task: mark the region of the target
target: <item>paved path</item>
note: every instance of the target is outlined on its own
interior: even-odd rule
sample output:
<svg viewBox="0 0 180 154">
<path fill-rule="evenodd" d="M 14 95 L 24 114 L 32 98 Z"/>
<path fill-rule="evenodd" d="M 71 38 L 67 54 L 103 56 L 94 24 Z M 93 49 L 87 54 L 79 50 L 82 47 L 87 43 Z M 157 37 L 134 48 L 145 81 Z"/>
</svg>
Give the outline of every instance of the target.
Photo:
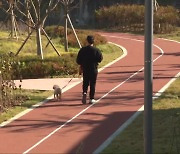
<svg viewBox="0 0 180 154">
<path fill-rule="evenodd" d="M 111 138 L 113 133 L 122 129 L 128 120 L 143 106 L 144 100 L 143 87 L 144 89 L 144 67 L 144 46 L 143 37 L 134 35 L 115 33 L 103 33 L 109 41 L 113 42 L 122 46 L 127 50 L 128 54 L 122 59 L 104 69 L 100 72 L 98 77 L 96 99 L 98 99 L 98 103 L 91 105 L 81 105 L 81 91 L 82 83 L 77 85 L 63 93 L 63 102 L 57 102 L 49 101 L 16 120 L 5 126 L 0 129 L 0 152 L 3 153 L 78 153 L 90 153 L 97 152 L 102 149 L 106 143 L 107 139 Z M 180 72 L 180 43 L 161 39 L 154 39 L 154 52 L 153 56 L 154 62 L 154 75 L 153 86 L 154 94 L 156 94 L 173 78 Z"/>
<path fill-rule="evenodd" d="M 53 85 L 59 85 L 62 89 L 63 87 L 63 91 L 65 91 L 76 85 L 81 82 L 82 82 L 82 78 L 45 78 L 41 79 L 24 79 L 23 82 L 18 81 L 20 80 L 15 80 L 15 83 L 18 87 L 20 84 L 23 89 L 27 89 L 44 90 L 53 90 Z"/>
</svg>

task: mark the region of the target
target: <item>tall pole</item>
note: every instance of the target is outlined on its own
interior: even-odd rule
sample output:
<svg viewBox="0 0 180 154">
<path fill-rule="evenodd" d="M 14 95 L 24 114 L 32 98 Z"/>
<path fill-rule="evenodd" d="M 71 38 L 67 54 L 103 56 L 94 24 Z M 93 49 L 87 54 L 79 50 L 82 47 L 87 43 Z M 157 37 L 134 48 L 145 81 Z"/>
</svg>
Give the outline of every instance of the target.
<svg viewBox="0 0 180 154">
<path fill-rule="evenodd" d="M 74 27 L 69 16 L 69 14 L 67 14 L 67 18 L 68 18 L 70 24 L 75 36 L 77 41 L 80 48 L 82 47 L 79 40 L 74 28 Z"/>
<path fill-rule="evenodd" d="M 147 154 L 152 154 L 152 100 L 153 82 L 152 63 L 152 56 L 153 38 L 153 0 L 145 0 L 145 59 L 144 64 L 145 68 L 144 83 L 144 153 Z"/>
</svg>

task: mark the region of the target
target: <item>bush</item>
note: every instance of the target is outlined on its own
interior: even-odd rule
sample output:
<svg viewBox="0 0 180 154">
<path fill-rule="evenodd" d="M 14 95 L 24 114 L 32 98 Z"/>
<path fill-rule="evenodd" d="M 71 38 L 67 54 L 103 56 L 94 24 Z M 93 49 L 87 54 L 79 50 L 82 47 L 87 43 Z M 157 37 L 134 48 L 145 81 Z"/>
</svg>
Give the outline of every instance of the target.
<svg viewBox="0 0 180 154">
<path fill-rule="evenodd" d="M 138 31 L 142 30 L 142 28 L 144 24 L 144 7 L 140 5 L 114 5 L 110 7 L 103 7 L 96 11 L 95 13 L 97 24 L 99 28 L 114 28 L 118 29 L 122 31 L 133 31 L 138 28 Z"/>
<path fill-rule="evenodd" d="M 144 14 L 145 10 L 144 6 L 138 5 L 113 5 L 115 6 L 107 7 L 103 7 L 96 11 L 95 15 L 98 28 L 109 28 L 123 31 L 134 32 L 143 32 L 144 30 Z M 169 32 L 173 31 L 175 27 L 179 24 L 180 16 L 175 8 L 168 6 L 166 7 L 159 7 L 157 11 L 155 12 L 154 13 L 154 32 L 157 33 L 162 33 Z"/>
<path fill-rule="evenodd" d="M 172 7 L 170 6 L 166 6 L 168 7 L 159 7 L 158 11 L 156 13 L 155 11 L 154 18 L 154 32 L 157 33 L 169 33 L 174 30 L 176 25 L 178 25 L 178 21 L 180 20 L 180 16 L 178 15 L 178 11 Z"/>
<path fill-rule="evenodd" d="M 82 30 L 76 30 L 77 35 L 80 42 L 82 46 L 85 46 L 86 44 L 86 39 L 87 35 L 93 35 L 95 38 L 95 45 L 103 44 L 107 43 L 107 42 L 106 38 L 100 35 L 99 34 L 92 31 Z M 46 28 L 46 32 L 47 32 L 49 36 L 54 37 L 52 38 L 60 37 L 60 43 L 63 44 L 64 42 L 64 27 L 60 26 L 59 27 L 55 26 L 49 26 L 47 27 Z M 77 41 L 73 32 L 71 28 L 70 30 L 68 27 L 68 45 L 71 47 L 79 47 Z"/>
<path fill-rule="evenodd" d="M 46 58 L 43 60 L 39 57 L 22 57 L 21 60 L 22 68 L 21 72 L 22 76 L 23 79 L 32 78 L 41 78 L 57 76 L 63 76 L 77 74 L 78 70 L 77 67 L 78 69 L 75 59 L 77 54 L 75 53 L 72 53 L 68 54 L 64 54 L 60 57 L 52 57 Z"/>
<path fill-rule="evenodd" d="M 13 53 L 8 53 L 10 54 L 6 54 L 0 55 L 0 112 L 2 112 L 6 110 L 6 109 L 15 105 L 18 105 L 27 98 L 24 96 L 22 96 L 20 91 L 21 85 L 17 88 L 14 82 L 15 77 L 19 78 L 20 76 L 20 64 L 17 58 L 14 57 Z"/>
</svg>

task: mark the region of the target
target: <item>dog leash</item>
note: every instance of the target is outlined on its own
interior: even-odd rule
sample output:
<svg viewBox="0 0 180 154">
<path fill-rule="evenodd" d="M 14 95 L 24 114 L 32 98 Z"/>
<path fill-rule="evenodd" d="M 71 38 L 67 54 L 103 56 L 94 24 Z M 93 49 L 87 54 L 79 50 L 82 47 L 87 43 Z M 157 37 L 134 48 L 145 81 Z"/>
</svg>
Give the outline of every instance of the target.
<svg viewBox="0 0 180 154">
<path fill-rule="evenodd" d="M 65 86 L 61 88 L 64 89 L 66 86 L 67 88 L 67 85 L 71 82 L 73 78 L 71 78 Z"/>
</svg>

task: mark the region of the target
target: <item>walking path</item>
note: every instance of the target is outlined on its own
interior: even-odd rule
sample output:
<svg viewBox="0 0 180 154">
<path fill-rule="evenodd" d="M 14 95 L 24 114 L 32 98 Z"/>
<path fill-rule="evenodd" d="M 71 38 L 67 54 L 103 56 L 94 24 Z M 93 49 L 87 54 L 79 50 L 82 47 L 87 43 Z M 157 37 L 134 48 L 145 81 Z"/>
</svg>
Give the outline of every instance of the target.
<svg viewBox="0 0 180 154">
<path fill-rule="evenodd" d="M 63 98 L 62 102 L 54 102 L 50 100 L 42 105 L 14 121 L 1 128 L 0 129 L 0 152 L 3 153 L 94 153 L 98 153 L 112 140 L 117 133 L 123 130 L 127 124 L 127 121 L 131 120 L 143 107 L 144 101 L 144 95 L 143 91 L 144 87 L 144 46 L 143 37 L 128 34 L 114 33 L 102 33 L 109 41 L 121 45 L 126 49 L 128 54 L 122 59 L 114 63 L 101 71 L 98 76 L 96 98 L 99 101 L 95 104 L 89 105 L 81 105 L 81 94 L 82 82 L 76 85 L 63 93 Z M 162 88 L 173 78 L 180 72 L 180 53 L 180 43 L 161 39 L 154 39 L 153 57 L 154 61 L 154 73 L 153 88 L 154 94 L 160 94 L 157 92 L 162 92 Z M 48 79 L 39 85 L 42 86 L 48 85 Z M 51 89 L 53 83 L 51 80 L 51 85 L 47 88 Z M 39 79 L 37 83 L 41 83 Z M 31 84 L 35 84 L 35 80 Z"/>
<path fill-rule="evenodd" d="M 17 87 L 20 83 L 23 89 L 27 89 L 44 90 L 53 90 L 53 85 L 59 85 L 62 89 L 63 87 L 63 91 L 65 91 L 76 85 L 81 82 L 82 82 L 82 78 L 45 78 L 41 79 L 24 79 L 23 82 L 21 82 L 18 80 L 15 81 L 15 85 L 16 83 Z"/>
</svg>

